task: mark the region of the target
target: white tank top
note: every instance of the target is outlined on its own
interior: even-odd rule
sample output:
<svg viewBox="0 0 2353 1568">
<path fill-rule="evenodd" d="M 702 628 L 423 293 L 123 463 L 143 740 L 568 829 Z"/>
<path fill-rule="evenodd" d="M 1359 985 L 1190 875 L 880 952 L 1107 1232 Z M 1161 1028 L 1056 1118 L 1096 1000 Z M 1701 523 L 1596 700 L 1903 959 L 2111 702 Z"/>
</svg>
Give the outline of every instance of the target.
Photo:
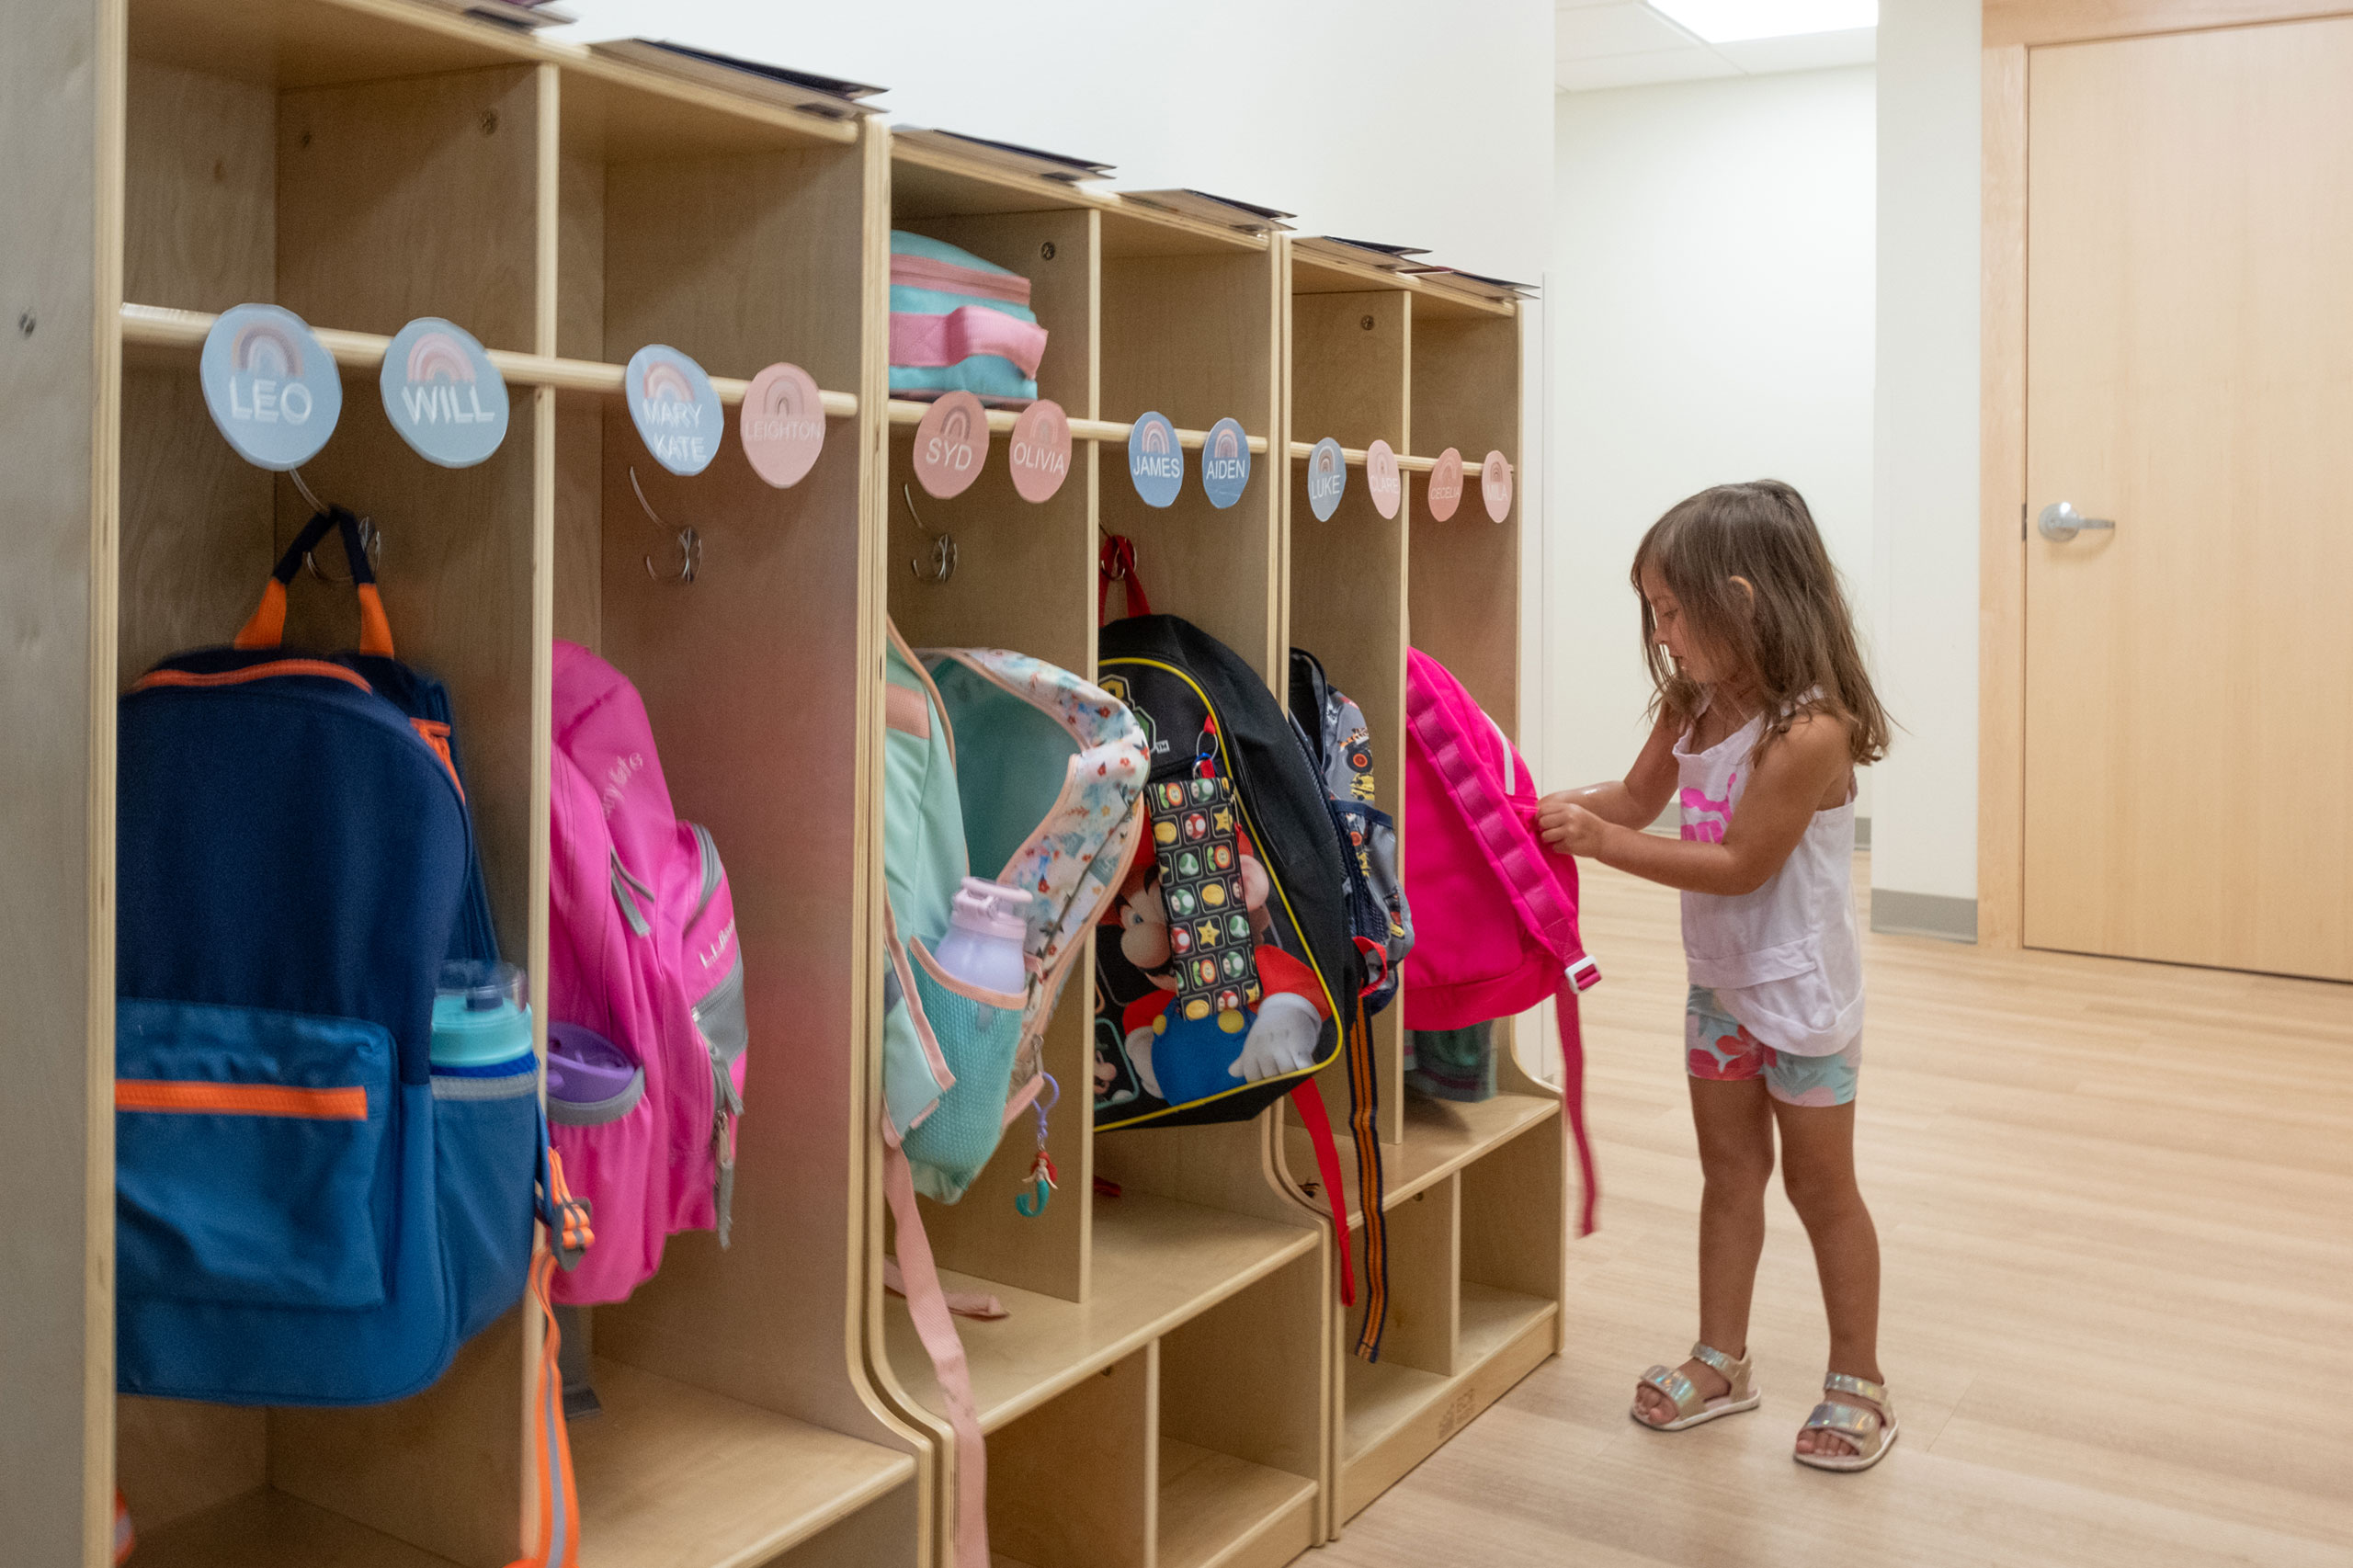
<svg viewBox="0 0 2353 1568">
<path fill-rule="evenodd" d="M 1802 837 L 1778 871 L 1755 892 L 1734 896 L 1682 892 L 1682 922 L 1689 983 L 1712 988 L 1722 1009 L 1768 1046 L 1801 1056 L 1826 1055 L 1843 1051 L 1861 1031 L 1863 1014 L 1861 971 L 1852 892 L 1856 797 L 1851 782 L 1845 804 L 1814 812 Z M 1749 781 L 1751 759 L 1765 723 L 1761 714 L 1713 746 L 1693 754 L 1689 729 L 1676 743 L 1682 839 L 1719 843 Z"/>
</svg>

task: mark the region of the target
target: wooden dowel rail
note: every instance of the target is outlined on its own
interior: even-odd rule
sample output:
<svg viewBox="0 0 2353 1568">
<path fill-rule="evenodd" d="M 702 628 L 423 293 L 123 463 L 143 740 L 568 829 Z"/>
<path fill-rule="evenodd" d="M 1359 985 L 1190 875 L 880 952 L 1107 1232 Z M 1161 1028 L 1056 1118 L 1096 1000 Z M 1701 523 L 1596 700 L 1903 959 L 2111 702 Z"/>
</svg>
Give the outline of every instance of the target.
<svg viewBox="0 0 2353 1568">
<path fill-rule="evenodd" d="M 1434 470 L 1436 458 L 1396 454 L 1396 463 L 1401 472 L 1426 473 Z M 1363 467 L 1367 460 L 1367 450 L 1343 447 L 1341 450 L 1345 462 L 1350 467 Z M 1295 441 L 1290 444 L 1290 456 L 1295 460 L 1306 460 L 1312 456 L 1315 447 L 1313 443 Z M 1479 459 L 1466 457 L 1461 460 L 1466 473 L 1475 472 L 1480 465 Z"/>
<path fill-rule="evenodd" d="M 1073 439 L 1117 443 L 1127 441 L 1132 429 L 1132 423 L 1072 418 L 1068 422 Z M 889 405 L 891 424 L 899 427 L 917 425 L 931 404 L 924 401 L 892 399 Z M 1000 435 L 1010 433 L 1017 420 L 1017 411 L 989 409 L 986 415 L 991 432 Z M 1181 449 L 1201 449 L 1208 437 L 1205 431 L 1176 428 L 1175 433 Z M 1265 437 L 1248 437 L 1245 443 L 1254 454 L 1264 455 L 1268 449 Z"/>
<path fill-rule="evenodd" d="M 509 383 L 616 396 L 624 390 L 625 366 L 486 347 L 487 357 Z M 188 350 L 199 349 L 217 317 L 210 313 L 125 302 L 121 311 L 124 343 Z M 381 368 L 391 339 L 381 335 L 313 327 L 313 334 L 341 368 L 370 371 Z M 855 394 L 823 390 L 820 395 L 828 418 L 854 417 L 858 403 Z M 713 376 L 709 380 L 723 404 L 740 404 L 750 384 L 745 380 Z"/>
<path fill-rule="evenodd" d="M 616 396 L 624 390 L 625 366 L 500 349 L 485 349 L 488 358 L 510 383 Z M 120 312 L 125 344 L 184 350 L 199 350 L 218 316 L 211 313 L 125 302 Z M 359 370 L 380 369 L 391 339 L 379 335 L 313 326 L 313 334 L 340 367 Z M 1069 420 L 1073 439 L 1124 442 L 1132 429 L 1131 423 L 1086 419 Z M 891 424 L 909 427 L 919 423 L 929 403 L 895 398 L 887 406 Z M 848 418 L 857 415 L 857 395 L 825 390 L 820 393 L 827 417 Z M 740 404 L 750 383 L 741 379 L 712 376 L 710 382 L 723 404 Z M 1002 435 L 1011 431 L 1017 416 L 1012 410 L 992 409 L 987 415 L 991 432 Z M 1177 441 L 1185 449 L 1199 449 L 1206 442 L 1207 431 L 1177 429 Z M 1248 448 L 1261 456 L 1268 449 L 1265 437 L 1249 437 Z M 1361 452 L 1352 454 L 1350 460 L 1361 464 Z M 1295 445 L 1295 456 L 1310 449 Z"/>
</svg>

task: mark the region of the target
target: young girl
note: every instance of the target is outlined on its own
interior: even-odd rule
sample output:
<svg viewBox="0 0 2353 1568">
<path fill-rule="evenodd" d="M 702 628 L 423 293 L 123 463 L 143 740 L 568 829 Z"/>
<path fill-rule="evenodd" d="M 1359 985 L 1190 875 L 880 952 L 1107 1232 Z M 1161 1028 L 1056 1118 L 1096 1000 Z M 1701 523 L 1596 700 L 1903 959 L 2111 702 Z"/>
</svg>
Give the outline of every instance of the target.
<svg viewBox="0 0 2353 1568">
<path fill-rule="evenodd" d="M 1540 828 L 1551 846 L 1680 890 L 1689 983 L 1686 1030 L 1689 1093 L 1705 1182 L 1700 1218 L 1699 1342 L 1678 1369 L 1654 1365 L 1638 1382 L 1632 1418 L 1659 1431 L 1679 1431 L 1759 1404 L 1748 1358 L 1747 1326 L 1779 1126 L 1784 1186 L 1812 1239 L 1831 1333 L 1825 1394 L 1796 1437 L 1794 1458 L 1822 1470 L 1863 1471 L 1883 1457 L 1899 1432 L 1876 1355 L 1879 1257 L 1874 1226 L 1856 1185 L 1852 1132 L 1863 1005 L 1852 896 L 1855 770 L 1884 755 L 1890 724 L 1872 690 L 1837 579 L 1803 499 L 1788 484 L 1763 481 L 1712 488 L 1675 506 L 1645 535 L 1634 560 L 1656 724 L 1625 779 L 1549 796 Z M 1644 834 L 1672 798 L 1682 808 L 1679 842 Z"/>
</svg>

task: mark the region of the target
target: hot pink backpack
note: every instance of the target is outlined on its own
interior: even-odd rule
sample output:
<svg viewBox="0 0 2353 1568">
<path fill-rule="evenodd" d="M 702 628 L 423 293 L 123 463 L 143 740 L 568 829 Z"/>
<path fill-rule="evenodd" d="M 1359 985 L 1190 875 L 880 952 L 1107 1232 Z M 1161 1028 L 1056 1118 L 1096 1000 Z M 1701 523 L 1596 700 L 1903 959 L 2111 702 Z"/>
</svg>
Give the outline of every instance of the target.
<svg viewBox="0 0 2353 1568">
<path fill-rule="evenodd" d="M 1410 1029 L 1450 1029 L 1514 1016 L 1554 996 L 1564 1066 L 1563 1099 L 1576 1147 L 1583 1188 L 1580 1234 L 1592 1231 L 1597 1194 L 1593 1161 L 1584 1125 L 1578 994 L 1601 978 L 1577 935 L 1577 873 L 1574 858 L 1547 851 L 1535 830 L 1539 796 L 1523 758 L 1449 671 L 1418 649 L 1408 650 L 1404 890 L 1415 917 L 1415 943 L 1404 966 L 1404 1024 Z"/>
<path fill-rule="evenodd" d="M 676 818 L 645 712 L 634 686 L 585 647 L 558 641 L 553 656 L 549 1115 L 552 1142 L 574 1193 L 590 1200 L 597 1244 L 578 1268 L 557 1278 L 556 1299 L 574 1304 L 619 1301 L 657 1269 L 670 1233 L 715 1227 L 726 1244 L 736 1118 L 742 1108 L 746 1037 L 742 966 L 729 884 L 709 832 Z"/>
</svg>

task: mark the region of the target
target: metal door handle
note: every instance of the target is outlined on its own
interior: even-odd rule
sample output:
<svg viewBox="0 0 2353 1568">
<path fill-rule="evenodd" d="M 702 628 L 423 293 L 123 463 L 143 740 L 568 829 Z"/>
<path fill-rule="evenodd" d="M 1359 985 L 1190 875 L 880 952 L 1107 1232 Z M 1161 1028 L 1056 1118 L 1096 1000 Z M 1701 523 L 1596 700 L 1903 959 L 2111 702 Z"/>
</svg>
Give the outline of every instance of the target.
<svg viewBox="0 0 2353 1568">
<path fill-rule="evenodd" d="M 2042 537 L 2055 543 L 2069 542 L 2084 530 L 2112 530 L 2117 527 L 2113 520 L 2084 517 L 2069 502 L 2060 501 L 2052 504 L 2043 508 L 2038 518 L 2038 528 Z"/>
</svg>

